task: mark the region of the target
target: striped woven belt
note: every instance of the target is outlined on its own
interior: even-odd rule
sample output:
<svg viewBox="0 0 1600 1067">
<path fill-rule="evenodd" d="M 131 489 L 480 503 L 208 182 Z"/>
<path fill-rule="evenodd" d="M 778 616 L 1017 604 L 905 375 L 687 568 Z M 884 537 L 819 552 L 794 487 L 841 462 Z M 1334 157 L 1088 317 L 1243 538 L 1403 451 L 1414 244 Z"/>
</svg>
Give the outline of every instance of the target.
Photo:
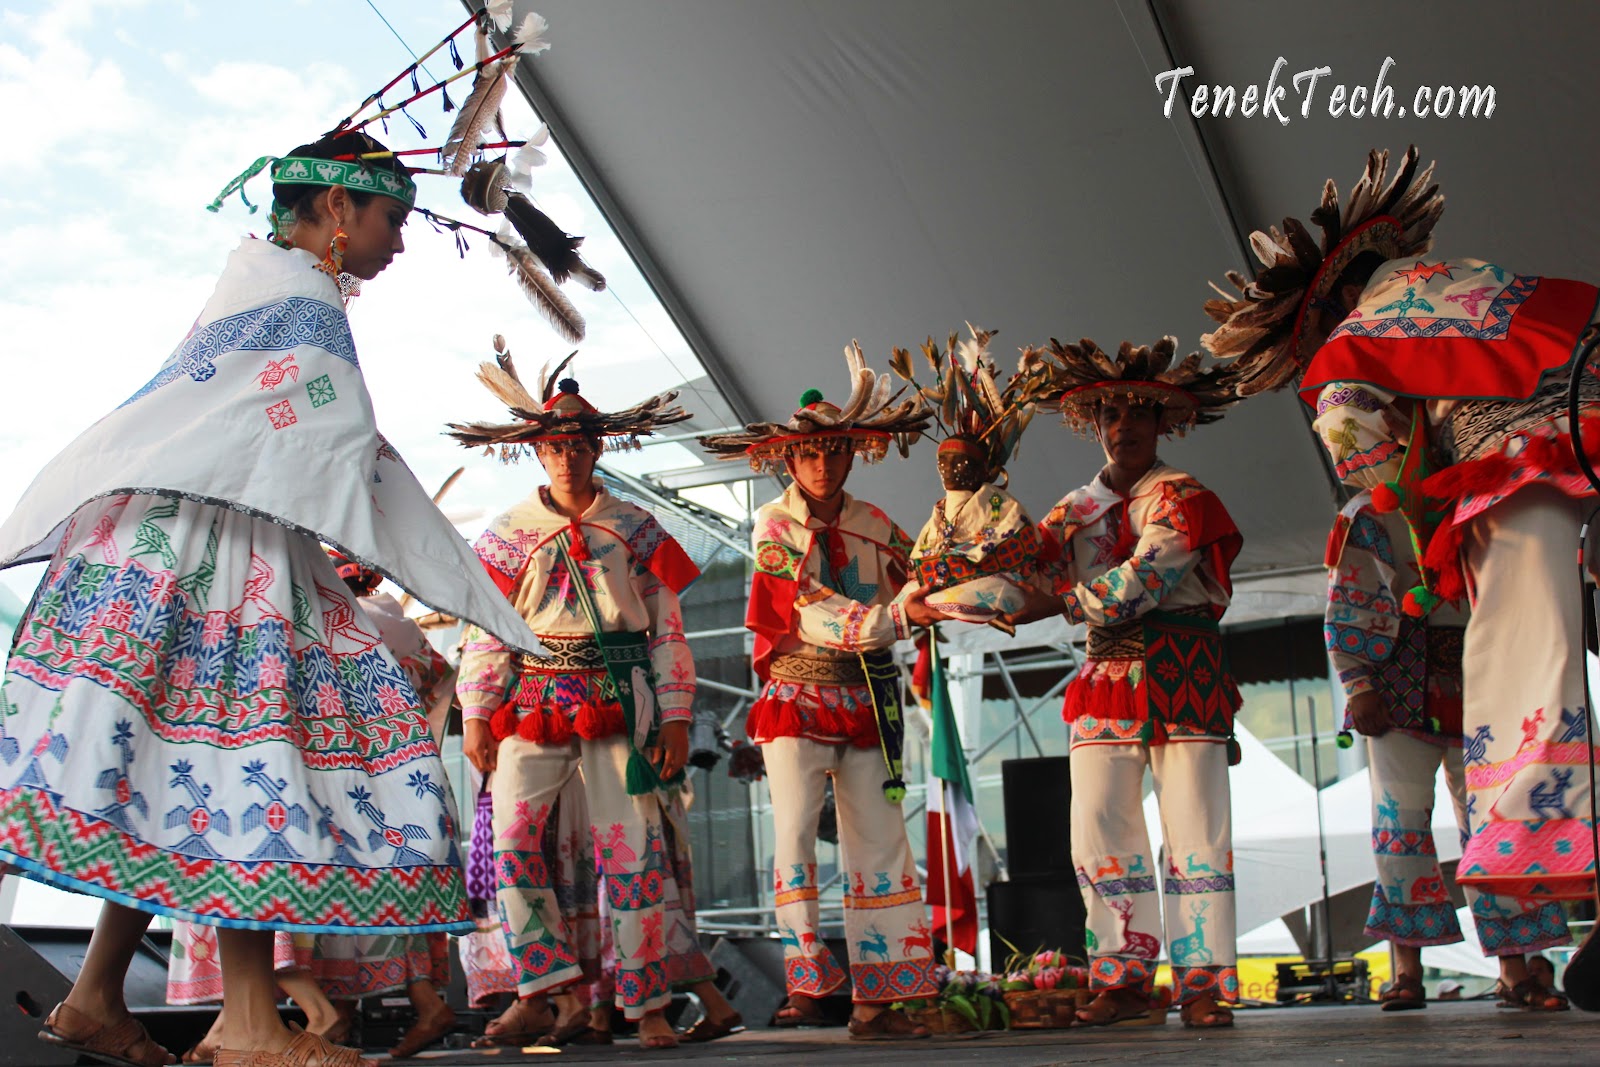
<svg viewBox="0 0 1600 1067">
<path fill-rule="evenodd" d="M 587 635 L 558 635 L 538 634 L 538 638 L 549 654 L 543 657 L 521 656 L 521 666 L 525 670 L 537 673 L 558 674 L 577 672 L 604 672 L 605 663 L 598 645 L 592 637 Z"/>
<path fill-rule="evenodd" d="M 1142 617 L 1132 621 L 1108 626 L 1092 626 L 1088 628 L 1087 643 L 1087 657 L 1098 660 L 1119 659 L 1142 659 L 1146 649 L 1145 628 L 1150 619 Z M 1208 621 L 1212 618 L 1209 606 L 1197 606 L 1166 609 L 1161 613 L 1166 615 L 1188 617 Z"/>
<path fill-rule="evenodd" d="M 859 658 L 799 653 L 789 653 L 773 657 L 769 669 L 772 680 L 803 684 L 846 686 L 865 685 L 866 679 Z"/>
</svg>

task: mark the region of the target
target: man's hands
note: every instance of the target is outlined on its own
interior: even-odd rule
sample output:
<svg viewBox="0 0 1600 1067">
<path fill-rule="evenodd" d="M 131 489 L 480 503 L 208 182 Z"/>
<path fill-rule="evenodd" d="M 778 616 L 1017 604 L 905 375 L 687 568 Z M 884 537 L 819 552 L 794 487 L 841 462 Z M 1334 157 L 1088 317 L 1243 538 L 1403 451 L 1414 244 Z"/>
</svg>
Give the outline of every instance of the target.
<svg viewBox="0 0 1600 1067">
<path fill-rule="evenodd" d="M 1018 626 L 1063 614 L 1066 606 L 1063 598 L 1039 588 L 1031 583 L 1021 586 L 1026 600 L 1022 608 L 1002 617 L 1004 621 L 1014 626 Z"/>
<path fill-rule="evenodd" d="M 497 766 L 498 742 L 493 738 L 487 718 L 465 719 L 464 726 L 463 749 L 468 759 L 479 772 L 485 775 L 492 773 Z"/>
<path fill-rule="evenodd" d="M 663 780 L 673 779 L 683 770 L 687 762 L 689 746 L 689 721 L 675 720 L 661 724 L 657 744 L 646 750 L 645 755 L 655 767 Z"/>
<path fill-rule="evenodd" d="M 1347 699 L 1347 708 L 1356 731 L 1365 736 L 1372 737 L 1381 737 L 1391 729 L 1392 723 L 1389 716 L 1382 706 L 1381 700 L 1375 691 L 1367 690 Z"/>
<path fill-rule="evenodd" d="M 926 586 L 919 586 L 903 601 L 901 606 L 907 620 L 913 626 L 926 627 L 950 617 L 925 603 L 932 590 Z"/>
</svg>

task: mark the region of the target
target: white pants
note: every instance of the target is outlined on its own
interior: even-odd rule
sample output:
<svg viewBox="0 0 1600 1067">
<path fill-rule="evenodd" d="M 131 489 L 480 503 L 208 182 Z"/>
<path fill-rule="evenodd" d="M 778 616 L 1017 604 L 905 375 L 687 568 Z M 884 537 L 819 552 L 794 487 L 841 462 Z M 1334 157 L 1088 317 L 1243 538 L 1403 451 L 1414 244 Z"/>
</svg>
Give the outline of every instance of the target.
<svg viewBox="0 0 1600 1067">
<path fill-rule="evenodd" d="M 846 976 L 818 935 L 816 832 L 828 775 L 833 779 L 845 878 L 844 915 L 854 1001 L 879 1004 L 936 995 L 931 936 L 900 807 L 884 797 L 885 768 L 880 749 L 824 744 L 796 737 L 779 737 L 763 745 L 775 825 L 775 878 L 779 931 L 785 945 L 786 980 L 789 993 L 819 998 L 841 987 Z"/>
<path fill-rule="evenodd" d="M 1501 895 L 1558 899 L 1583 899 L 1594 891 L 1594 858 L 1589 826 L 1587 743 L 1590 736 L 1583 689 L 1582 587 L 1575 558 L 1581 504 L 1547 487 L 1530 485 L 1468 522 L 1462 552 L 1473 594 L 1472 616 L 1466 628 L 1464 651 L 1464 751 L 1468 791 L 1466 803 L 1471 835 L 1458 871 L 1458 882 Z"/>
<path fill-rule="evenodd" d="M 1080 743 L 1069 753 L 1072 784 L 1071 834 L 1073 858 L 1086 907 L 1092 989 L 1151 988 L 1161 945 L 1152 930 L 1160 929 L 1165 902 L 1165 930 L 1178 1002 L 1187 1003 L 1205 994 L 1227 1001 L 1237 1000 L 1236 923 L 1227 746 L 1222 741 L 1170 742 L 1149 746 L 1136 743 Z M 1158 893 L 1157 860 L 1151 847 L 1140 799 L 1145 766 L 1153 772 L 1165 844 L 1164 878 Z"/>
</svg>

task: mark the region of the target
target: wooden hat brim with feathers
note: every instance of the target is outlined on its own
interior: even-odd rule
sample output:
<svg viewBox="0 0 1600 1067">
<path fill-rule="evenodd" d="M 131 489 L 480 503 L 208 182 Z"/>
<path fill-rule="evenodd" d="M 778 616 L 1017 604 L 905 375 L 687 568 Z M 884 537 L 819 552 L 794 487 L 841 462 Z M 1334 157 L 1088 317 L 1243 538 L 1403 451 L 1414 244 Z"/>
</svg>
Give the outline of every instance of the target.
<svg viewBox="0 0 1600 1067">
<path fill-rule="evenodd" d="M 1275 227 L 1251 233 L 1250 247 L 1263 266 L 1253 280 L 1233 270 L 1226 275 L 1236 294 L 1212 284 L 1220 299 L 1207 300 L 1204 311 L 1221 326 L 1200 341 L 1216 358 L 1234 361 L 1241 397 L 1276 389 L 1298 379 L 1323 340 L 1311 314 L 1316 302 L 1327 298 L 1344 269 L 1359 255 L 1372 251 L 1386 260 L 1423 255 L 1433 247 L 1432 231 L 1444 208 L 1444 198 L 1432 181 L 1433 163 L 1421 168 L 1416 147 L 1411 145 L 1391 179 L 1388 151 L 1371 150 L 1364 172 L 1343 207 L 1334 180 L 1326 181 L 1320 204 L 1310 217 L 1323 233 L 1320 242 L 1313 241 L 1305 226 L 1295 218 L 1284 218 L 1281 231 Z"/>
<path fill-rule="evenodd" d="M 698 442 L 718 460 L 747 460 L 754 471 L 782 472 L 786 457 L 795 451 L 818 447 L 828 439 L 848 440 L 850 449 L 868 463 L 884 459 L 892 443 L 905 456 L 911 443 L 927 428 L 930 417 L 919 395 L 902 401 L 903 390 L 893 391 L 889 374 L 876 375 L 867 364 L 859 342 L 854 341 L 843 350 L 851 377 L 851 391 L 843 406 L 834 406 L 813 390 L 802 397 L 802 404 L 785 423 L 767 422 L 750 423 L 740 432 L 702 436 Z"/>
<path fill-rule="evenodd" d="M 659 394 L 620 412 L 602 412 L 585 401 L 578 405 L 558 405 L 558 391 L 576 395 L 574 382 L 571 389 L 562 388 L 562 374 L 578 353 L 570 354 L 553 368 L 541 367 L 537 397 L 522 384 L 503 336 L 494 335 L 495 361 L 481 363 L 477 377 L 509 410 L 516 420 L 508 423 L 449 423 L 446 433 L 464 446 L 498 450 L 503 460 L 516 459 L 537 442 L 579 438 L 600 439 L 609 450 L 637 448 L 639 438 L 653 435 L 657 428 L 690 419 L 690 413 L 672 405 L 678 394 L 674 391 Z"/>
<path fill-rule="evenodd" d="M 1051 338 L 1048 346 L 1025 349 L 1017 374 L 1023 381 L 1021 396 L 1042 409 L 1059 411 L 1066 422 L 1081 434 L 1095 428 L 1098 408 L 1113 398 L 1162 407 L 1160 432 L 1184 434 L 1192 426 L 1217 422 L 1239 398 L 1236 391 L 1236 373 L 1229 365 L 1202 367 L 1202 353 L 1193 352 L 1175 365 L 1176 339 L 1168 335 L 1150 346 L 1136 346 L 1124 340 L 1114 357 L 1089 338 L 1070 345 Z"/>
</svg>

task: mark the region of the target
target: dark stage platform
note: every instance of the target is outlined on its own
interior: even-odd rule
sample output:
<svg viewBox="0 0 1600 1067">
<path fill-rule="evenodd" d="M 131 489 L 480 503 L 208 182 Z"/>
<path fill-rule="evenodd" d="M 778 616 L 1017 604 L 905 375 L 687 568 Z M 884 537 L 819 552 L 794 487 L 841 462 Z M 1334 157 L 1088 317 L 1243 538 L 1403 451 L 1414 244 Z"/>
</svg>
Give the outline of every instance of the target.
<svg viewBox="0 0 1600 1067">
<path fill-rule="evenodd" d="M 1433 1003 L 1424 1011 L 1382 1014 L 1375 1006 L 1301 1007 L 1239 1011 L 1233 1030 L 1186 1031 L 1173 1012 L 1164 1026 L 1118 1027 L 1050 1032 L 1001 1032 L 969 1040 L 929 1040 L 898 1043 L 850 1042 L 844 1029 L 752 1031 L 703 1045 L 644 1054 L 632 1039 L 607 1047 L 575 1047 L 544 1054 L 525 1054 L 518 1050 L 428 1052 L 412 1061 L 430 1067 L 465 1065 L 496 1067 L 505 1064 L 718 1062 L 732 1064 L 826 1065 L 845 1064 L 977 1064 L 1010 1067 L 1056 1064 L 1112 1063 L 1155 1060 L 1191 1067 L 1227 1067 L 1247 1063 L 1393 1064 L 1408 1067 L 1437 1064 L 1531 1064 L 1595 1062 L 1600 1041 L 1600 1014 L 1537 1015 L 1494 1008 L 1493 1002 Z"/>
</svg>

